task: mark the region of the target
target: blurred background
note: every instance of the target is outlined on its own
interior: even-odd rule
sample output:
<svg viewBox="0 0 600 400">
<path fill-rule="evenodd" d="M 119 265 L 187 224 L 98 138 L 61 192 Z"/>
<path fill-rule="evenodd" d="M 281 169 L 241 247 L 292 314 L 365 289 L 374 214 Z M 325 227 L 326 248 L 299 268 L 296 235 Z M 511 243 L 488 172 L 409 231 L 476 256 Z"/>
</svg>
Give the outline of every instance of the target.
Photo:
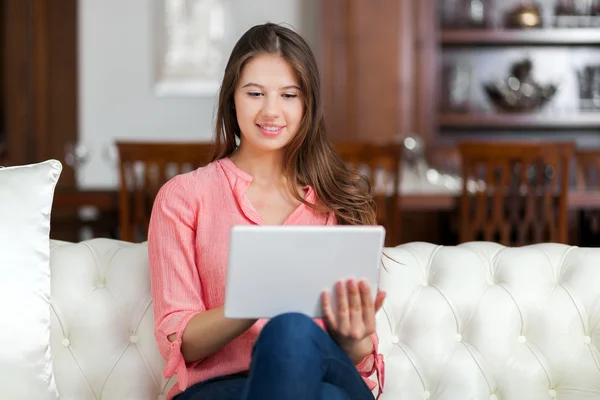
<svg viewBox="0 0 600 400">
<path fill-rule="evenodd" d="M 514 245 L 552 241 L 584 246 L 600 245 L 600 0 L 119 0 L 0 0 L 2 96 L 0 106 L 0 165 L 18 165 L 56 158 L 65 166 L 55 198 L 52 220 L 52 238 L 75 241 L 93 237 L 110 237 L 133 241 L 145 241 L 148 218 L 156 191 L 169 177 L 205 164 L 209 159 L 217 93 L 224 66 L 233 44 L 250 26 L 269 21 L 288 25 L 307 39 L 319 61 L 329 134 L 344 158 L 372 178 L 380 221 L 388 229 L 388 246 L 416 240 L 450 245 L 471 240 L 488 240 Z"/>
</svg>

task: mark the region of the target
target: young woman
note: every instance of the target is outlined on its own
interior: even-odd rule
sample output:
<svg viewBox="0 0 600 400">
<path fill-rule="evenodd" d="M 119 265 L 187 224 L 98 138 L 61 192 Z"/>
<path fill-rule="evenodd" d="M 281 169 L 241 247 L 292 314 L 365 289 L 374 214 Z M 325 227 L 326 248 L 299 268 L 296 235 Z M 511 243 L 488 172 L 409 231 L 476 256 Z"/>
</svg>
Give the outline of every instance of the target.
<svg viewBox="0 0 600 400">
<path fill-rule="evenodd" d="M 177 176 L 163 186 L 156 198 L 150 223 L 148 243 L 155 316 L 155 333 L 159 348 L 166 361 L 165 377 L 177 376 L 178 381 L 169 394 L 168 399 L 184 400 L 351 399 L 372 399 L 376 384 L 368 378 L 377 372 L 380 394 L 383 386 L 383 360 L 377 349 L 378 341 L 375 329 L 375 315 L 386 296 L 380 291 L 373 303 L 369 284 L 352 280 L 339 282 L 334 293 L 324 293 L 322 299 L 324 318 L 315 320 L 293 312 L 268 320 L 226 320 L 223 312 L 229 232 L 232 226 L 247 224 L 320 225 L 343 224 L 375 224 L 375 212 L 369 184 L 364 178 L 346 167 L 326 138 L 317 65 L 309 46 L 299 35 L 288 29 L 274 24 L 254 26 L 235 45 L 226 68 L 219 97 L 216 132 L 216 154 L 212 163 L 195 171 Z M 337 296 L 338 310 L 334 315 L 331 307 L 331 296 Z"/>
</svg>

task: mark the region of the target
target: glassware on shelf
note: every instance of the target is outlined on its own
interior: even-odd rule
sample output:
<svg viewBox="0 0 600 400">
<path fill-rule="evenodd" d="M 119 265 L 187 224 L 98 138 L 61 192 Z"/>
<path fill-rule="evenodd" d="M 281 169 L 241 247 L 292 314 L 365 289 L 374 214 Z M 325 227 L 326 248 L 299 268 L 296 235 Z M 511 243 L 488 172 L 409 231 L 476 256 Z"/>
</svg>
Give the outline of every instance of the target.
<svg viewBox="0 0 600 400">
<path fill-rule="evenodd" d="M 453 170 L 446 170 L 432 167 L 425 157 L 425 145 L 421 136 L 414 133 L 404 138 L 403 145 L 402 178 L 400 184 L 400 192 L 405 193 L 459 193 L 462 187 L 462 181 L 458 172 Z"/>
<path fill-rule="evenodd" d="M 440 0 L 440 14 L 441 24 L 443 28 L 488 28 L 492 26 L 491 19 L 491 13 L 493 6 L 493 0 Z"/>
<path fill-rule="evenodd" d="M 91 150 L 84 145 L 80 143 L 74 143 L 70 142 L 65 145 L 65 163 L 77 171 L 82 165 L 86 164 L 89 160 L 91 154 Z"/>
<path fill-rule="evenodd" d="M 575 13 L 575 7 L 574 0 L 557 0 L 555 6 L 555 15 L 559 16 L 566 15 L 574 15 Z"/>
<path fill-rule="evenodd" d="M 440 0 L 440 19 L 442 28 L 450 29 L 460 27 L 460 9 L 459 4 L 460 0 Z"/>
<path fill-rule="evenodd" d="M 579 93 L 580 109 L 585 110 L 597 111 L 600 110 L 600 65 L 588 65 L 577 71 L 577 75 L 579 86 Z"/>
<path fill-rule="evenodd" d="M 461 9 L 463 14 L 463 18 L 465 27 L 484 28 L 489 28 L 491 25 L 491 16 L 492 0 L 462 0 L 462 5 Z"/>
<path fill-rule="evenodd" d="M 471 64 L 469 60 L 464 58 L 457 61 L 444 64 L 442 71 L 442 87 L 441 106 L 442 110 L 452 112 L 466 112 L 470 109 L 472 72 Z"/>
<path fill-rule="evenodd" d="M 598 17 L 600 16 L 600 0 L 595 0 L 593 1 L 592 10 L 592 15 Z"/>
<path fill-rule="evenodd" d="M 555 26 L 560 27 L 572 28 L 583 27 L 600 27 L 600 0 L 557 0 L 555 7 Z"/>
<path fill-rule="evenodd" d="M 536 1 L 522 1 L 520 5 L 510 10 L 506 15 L 505 25 L 510 28 L 526 29 L 529 28 L 539 28 L 543 26 L 543 17 L 542 6 Z"/>
<path fill-rule="evenodd" d="M 574 11 L 575 15 L 586 16 L 591 15 L 592 13 L 593 0 L 575 0 L 573 1 L 574 5 Z"/>
</svg>

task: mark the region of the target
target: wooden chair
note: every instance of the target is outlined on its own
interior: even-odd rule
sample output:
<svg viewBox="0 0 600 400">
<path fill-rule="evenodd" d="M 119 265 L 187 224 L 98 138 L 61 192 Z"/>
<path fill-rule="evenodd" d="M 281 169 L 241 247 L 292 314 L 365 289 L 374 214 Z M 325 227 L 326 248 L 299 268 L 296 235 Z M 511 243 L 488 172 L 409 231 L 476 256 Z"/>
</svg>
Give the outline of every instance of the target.
<svg viewBox="0 0 600 400">
<path fill-rule="evenodd" d="M 600 190 L 600 149 L 581 149 L 576 151 L 575 156 L 576 180 L 576 188 L 580 191 Z"/>
<path fill-rule="evenodd" d="M 461 156 L 463 185 L 460 210 L 460 242 L 481 240 L 497 242 L 507 246 L 546 242 L 567 243 L 568 237 L 567 219 L 570 166 L 574 151 L 574 143 L 500 142 L 467 142 L 458 144 Z"/>
<path fill-rule="evenodd" d="M 400 244 L 400 204 L 399 200 L 400 180 L 400 175 L 402 147 L 396 144 L 386 145 L 352 142 L 342 142 L 333 144 L 338 153 L 347 163 L 367 176 L 371 182 L 374 198 L 377 205 L 377 222 L 386 228 L 386 246 L 394 246 Z"/>
<path fill-rule="evenodd" d="M 1 143 L 0 144 L 0 166 L 8 166 L 9 163 L 8 158 L 8 152 L 6 146 Z"/>
<path fill-rule="evenodd" d="M 575 156 L 576 186 L 576 190 L 582 192 L 596 192 L 600 191 L 600 149 L 581 149 L 576 151 Z M 583 235 L 586 241 L 585 245 L 596 247 L 600 244 L 600 203 L 591 205 L 582 210 L 580 223 Z"/>
<path fill-rule="evenodd" d="M 153 203 L 159 189 L 170 179 L 179 174 L 190 171 L 207 164 L 211 161 L 213 147 L 213 143 L 162 143 L 126 142 L 120 141 L 116 143 L 119 155 L 120 173 L 119 206 L 121 240 L 134 242 L 146 240 L 148 227 Z"/>
</svg>

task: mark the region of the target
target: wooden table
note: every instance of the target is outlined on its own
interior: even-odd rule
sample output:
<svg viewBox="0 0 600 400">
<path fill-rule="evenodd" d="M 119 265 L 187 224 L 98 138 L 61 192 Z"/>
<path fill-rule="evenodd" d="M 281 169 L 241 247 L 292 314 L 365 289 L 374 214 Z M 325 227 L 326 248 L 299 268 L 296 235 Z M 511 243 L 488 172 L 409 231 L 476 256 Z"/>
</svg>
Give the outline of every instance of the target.
<svg viewBox="0 0 600 400">
<path fill-rule="evenodd" d="M 423 194 L 411 193 L 401 194 L 401 206 L 403 211 L 447 211 L 455 209 L 460 199 L 460 194 L 444 193 L 427 193 Z M 571 210 L 600 209 L 600 191 L 582 191 L 572 190 L 568 196 L 568 203 L 570 211 Z"/>
<path fill-rule="evenodd" d="M 94 232 L 101 236 L 116 236 L 118 229 L 118 212 L 119 208 L 118 193 L 116 189 L 82 190 L 56 190 L 53 208 L 53 218 L 57 222 L 53 228 L 54 236 L 64 239 L 75 240 L 76 232 L 83 226 L 89 226 L 91 221 L 79 221 L 74 216 L 79 208 L 88 206 L 96 208 L 100 215 L 98 220 L 94 222 Z M 437 242 L 442 241 L 440 227 L 445 227 L 456 215 L 461 194 L 455 193 L 416 193 L 403 193 L 400 197 L 401 201 L 403 225 L 410 234 L 405 233 L 405 241 L 420 240 Z M 569 207 L 570 213 L 593 209 L 600 210 L 600 191 L 583 192 L 574 190 L 569 195 Z M 65 213 L 72 216 L 69 220 L 64 218 Z"/>
<path fill-rule="evenodd" d="M 100 211 L 117 212 L 119 207 L 118 202 L 118 192 L 115 190 L 88 190 L 66 189 L 61 189 L 57 189 L 54 197 L 53 208 L 59 209 L 70 208 L 70 209 L 88 206 L 95 207 Z"/>
<path fill-rule="evenodd" d="M 118 194 L 117 190 L 80 190 L 73 188 L 57 188 L 54 197 L 52 212 L 52 221 L 51 238 L 61 240 L 76 242 L 82 239 L 81 234 L 83 228 L 94 237 L 107 237 L 116 238 L 118 234 L 118 213 L 119 209 Z M 83 218 L 78 211 L 86 206 L 94 209 L 93 218 Z"/>
<path fill-rule="evenodd" d="M 101 211 L 118 211 L 118 194 L 116 190 L 63 190 L 57 189 L 54 201 L 54 207 L 59 208 L 74 208 L 86 206 L 96 207 Z M 455 209 L 460 199 L 460 194 L 446 193 L 404 193 L 400 196 L 402 209 L 405 211 L 445 211 Z M 573 210 L 592 209 L 600 209 L 600 191 L 578 191 L 574 190 L 568 195 L 569 208 Z"/>
</svg>

